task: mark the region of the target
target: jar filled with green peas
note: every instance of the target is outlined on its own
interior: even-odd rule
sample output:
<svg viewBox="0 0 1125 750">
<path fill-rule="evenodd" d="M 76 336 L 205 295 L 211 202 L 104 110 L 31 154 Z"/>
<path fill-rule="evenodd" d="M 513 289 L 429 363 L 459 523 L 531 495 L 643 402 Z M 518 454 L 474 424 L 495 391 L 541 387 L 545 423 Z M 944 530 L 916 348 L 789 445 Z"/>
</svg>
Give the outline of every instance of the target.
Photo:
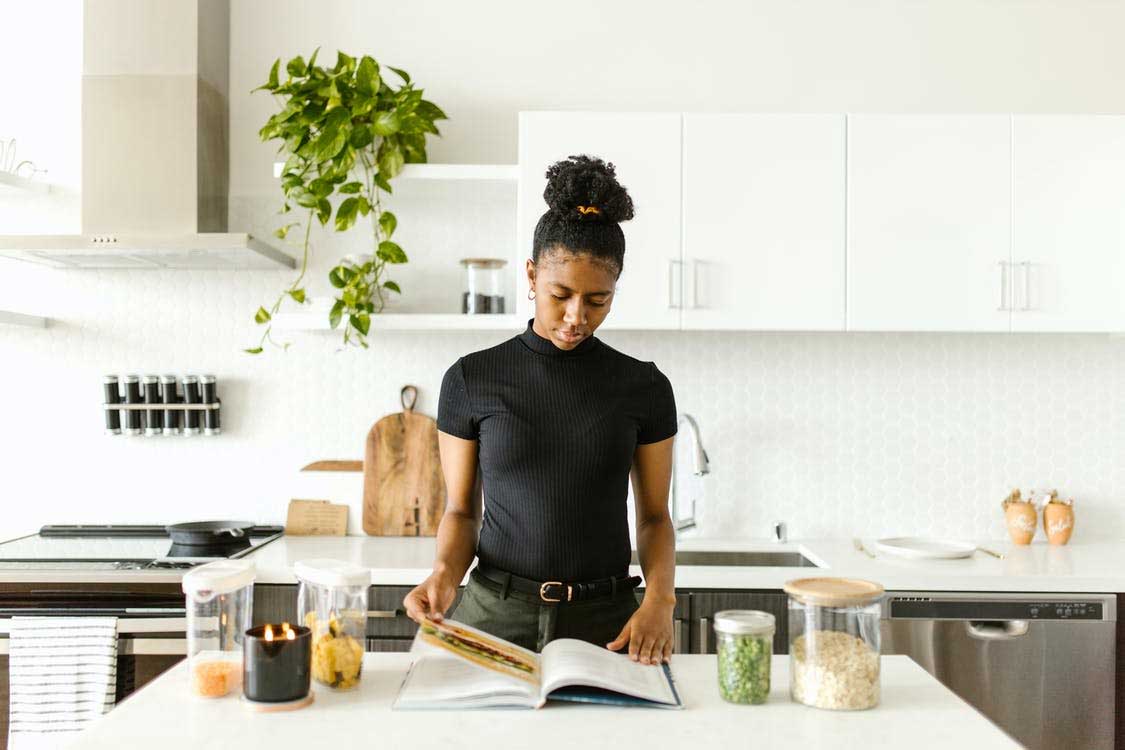
<svg viewBox="0 0 1125 750">
<path fill-rule="evenodd" d="M 722 698 L 728 702 L 746 704 L 760 704 L 766 702 L 770 689 L 770 674 L 773 638 L 775 630 L 775 618 L 771 613 L 749 610 L 725 610 L 715 614 L 713 619 L 716 638 L 719 688 Z"/>
</svg>

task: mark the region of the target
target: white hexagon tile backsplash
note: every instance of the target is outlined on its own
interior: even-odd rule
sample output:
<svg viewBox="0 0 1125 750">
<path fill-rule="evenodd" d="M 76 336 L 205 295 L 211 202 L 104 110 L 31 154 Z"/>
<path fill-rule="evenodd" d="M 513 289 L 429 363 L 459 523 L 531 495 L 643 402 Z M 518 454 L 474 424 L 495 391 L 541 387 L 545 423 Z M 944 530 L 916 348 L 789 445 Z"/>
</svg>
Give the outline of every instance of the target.
<svg viewBox="0 0 1125 750">
<path fill-rule="evenodd" d="M 257 341 L 252 312 L 293 277 L 290 272 L 48 272 L 0 260 L 0 300 L 27 297 L 56 321 L 47 330 L 0 326 L 0 404 L 4 417 L 0 483 L 6 499 L 0 535 L 11 536 L 47 523 L 164 521 L 235 516 L 282 523 L 288 498 L 318 496 L 359 505 L 359 485 L 299 476 L 299 466 L 320 458 L 361 458 L 365 432 L 378 417 L 398 409 L 399 387 L 412 382 L 422 390 L 418 408 L 433 414 L 443 371 L 461 354 L 498 342 L 518 331 L 376 333 L 370 350 L 339 351 L 337 336 L 319 333 L 292 334 L 293 348 L 253 357 L 240 352 Z M 785 520 L 791 537 L 917 534 L 1004 538 L 1000 501 L 1012 487 L 1054 487 L 1076 499 L 1076 540 L 1125 535 L 1125 338 L 1095 335 L 801 334 L 609 331 L 601 338 L 628 354 L 655 362 L 672 379 L 679 408 L 696 416 L 711 463 L 693 537 L 767 537 L 773 520 Z M 133 438 L 102 435 L 100 376 L 106 373 L 189 373 L 215 373 L 223 403 L 223 435 L 213 438 Z M 412 247 L 462 239 L 458 230 L 415 225 Z M 320 239 L 330 257 L 355 246 L 351 236 Z M 267 210 L 248 212 L 261 235 L 274 223 Z M 443 248 L 452 257 L 482 252 L 464 243 Z M 318 260 L 311 277 L 321 285 L 330 263 Z"/>
</svg>

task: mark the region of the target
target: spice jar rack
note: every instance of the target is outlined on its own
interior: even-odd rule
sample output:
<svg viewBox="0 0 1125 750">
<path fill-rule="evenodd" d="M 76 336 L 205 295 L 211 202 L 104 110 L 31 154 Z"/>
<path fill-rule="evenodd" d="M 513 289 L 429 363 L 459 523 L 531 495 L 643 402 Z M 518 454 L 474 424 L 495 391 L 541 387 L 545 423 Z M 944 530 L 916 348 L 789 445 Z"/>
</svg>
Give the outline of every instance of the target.
<svg viewBox="0 0 1125 750">
<path fill-rule="evenodd" d="M 221 401 L 217 395 L 215 375 L 186 375 L 179 382 L 179 391 L 176 376 L 126 375 L 119 379 L 117 375 L 106 375 L 103 379 L 105 430 L 107 434 L 146 435 L 218 435 L 221 431 L 220 421 Z"/>
</svg>

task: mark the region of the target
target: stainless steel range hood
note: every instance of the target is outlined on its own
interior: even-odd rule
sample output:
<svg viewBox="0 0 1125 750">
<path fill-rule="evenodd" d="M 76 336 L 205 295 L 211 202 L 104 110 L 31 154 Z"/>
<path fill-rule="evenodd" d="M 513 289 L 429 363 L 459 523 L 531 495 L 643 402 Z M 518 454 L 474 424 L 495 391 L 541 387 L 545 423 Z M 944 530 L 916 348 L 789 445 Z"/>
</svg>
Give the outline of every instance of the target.
<svg viewBox="0 0 1125 750">
<path fill-rule="evenodd" d="M 276 269 L 295 266 L 294 257 L 248 234 L 228 231 L 228 154 L 229 0 L 84 0 L 81 235 L 0 235 L 0 254 L 63 268 L 104 268 Z"/>
</svg>

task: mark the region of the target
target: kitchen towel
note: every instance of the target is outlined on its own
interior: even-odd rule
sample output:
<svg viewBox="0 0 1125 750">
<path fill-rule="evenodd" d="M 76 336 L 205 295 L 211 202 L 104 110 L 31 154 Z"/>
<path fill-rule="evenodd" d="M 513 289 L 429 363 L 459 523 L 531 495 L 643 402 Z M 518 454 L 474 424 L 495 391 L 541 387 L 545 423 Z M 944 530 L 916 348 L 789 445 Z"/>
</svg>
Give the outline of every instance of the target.
<svg viewBox="0 0 1125 750">
<path fill-rule="evenodd" d="M 116 696 L 117 617 L 13 617 L 10 621 L 9 659 L 10 697 L 9 750 L 27 750 L 57 747 L 100 717 L 114 706 Z"/>
</svg>

